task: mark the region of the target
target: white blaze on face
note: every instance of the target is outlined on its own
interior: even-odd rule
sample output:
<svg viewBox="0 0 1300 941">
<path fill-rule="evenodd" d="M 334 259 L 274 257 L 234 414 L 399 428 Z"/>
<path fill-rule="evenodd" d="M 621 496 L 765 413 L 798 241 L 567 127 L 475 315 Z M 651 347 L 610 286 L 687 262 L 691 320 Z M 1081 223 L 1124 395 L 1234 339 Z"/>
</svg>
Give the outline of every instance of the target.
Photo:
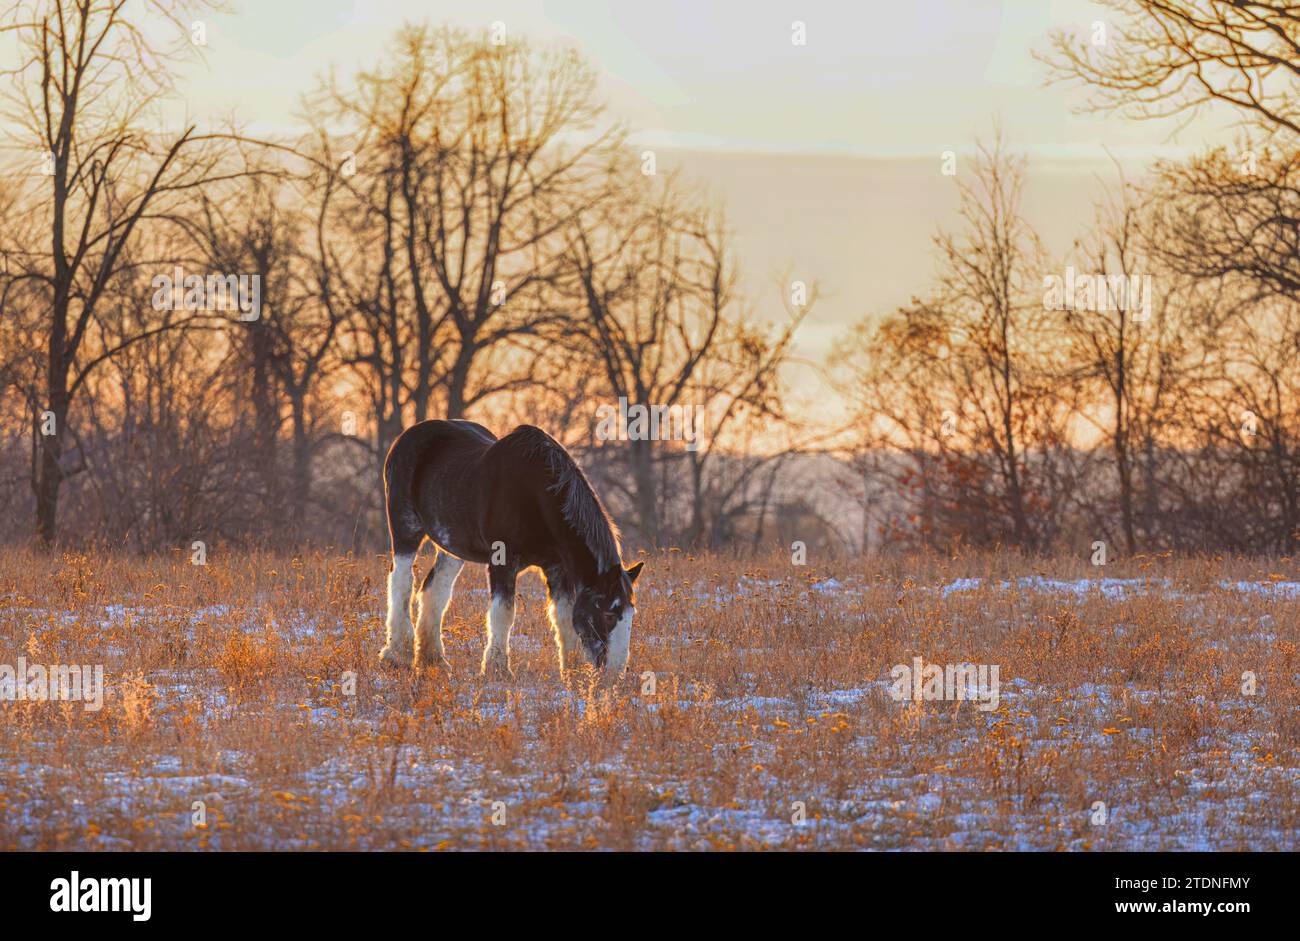
<svg viewBox="0 0 1300 941">
<path fill-rule="evenodd" d="M 606 670 L 609 675 L 616 676 L 621 675 L 626 665 L 629 656 L 631 627 L 635 609 L 629 605 L 625 607 L 622 615 L 610 634 L 608 641 L 608 652 L 606 664 Z"/>
</svg>

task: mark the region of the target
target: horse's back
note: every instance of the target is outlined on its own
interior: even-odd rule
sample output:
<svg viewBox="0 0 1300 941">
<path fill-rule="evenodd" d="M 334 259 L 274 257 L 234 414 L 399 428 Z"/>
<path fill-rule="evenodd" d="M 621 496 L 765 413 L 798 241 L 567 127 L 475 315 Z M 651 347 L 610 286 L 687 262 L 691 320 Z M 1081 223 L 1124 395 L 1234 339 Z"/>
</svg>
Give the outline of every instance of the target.
<svg viewBox="0 0 1300 941">
<path fill-rule="evenodd" d="M 428 420 L 416 423 L 403 431 L 391 446 L 385 461 L 386 472 L 391 465 L 417 460 L 433 449 L 445 449 L 481 450 L 498 440 L 487 428 L 477 423 L 458 419 L 447 420 Z"/>
<path fill-rule="evenodd" d="M 473 434 L 485 443 L 490 444 L 498 440 L 496 435 L 484 426 L 476 422 L 462 419 L 451 419 L 446 422 Z"/>
</svg>

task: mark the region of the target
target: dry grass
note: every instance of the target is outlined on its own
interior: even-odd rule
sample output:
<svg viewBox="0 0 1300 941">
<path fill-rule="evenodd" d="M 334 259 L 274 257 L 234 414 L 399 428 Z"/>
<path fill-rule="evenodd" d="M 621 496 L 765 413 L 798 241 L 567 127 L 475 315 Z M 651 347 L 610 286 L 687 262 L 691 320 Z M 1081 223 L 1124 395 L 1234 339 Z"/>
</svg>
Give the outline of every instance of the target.
<svg viewBox="0 0 1300 941">
<path fill-rule="evenodd" d="M 108 689 L 100 712 L 75 703 L 0 703 L 0 849 L 920 848 L 925 849 L 1295 849 L 1300 826 L 1298 569 L 1294 562 L 1142 558 L 1095 570 L 1085 559 L 1025 560 L 1009 555 L 887 559 L 794 567 L 786 557 L 741 561 L 668 552 L 651 558 L 641 582 L 629 674 L 612 690 L 558 678 L 539 579 L 526 574 L 513 641 L 514 686 L 484 682 L 476 675 L 486 598 L 477 568 L 464 573 L 445 630 L 452 675 L 397 675 L 378 666 L 386 559 L 213 553 L 206 567 L 189 566 L 187 556 L 146 560 L 68 554 L 53 561 L 10 550 L 0 554 L 0 662 L 103 664 Z M 888 695 L 889 669 L 916 656 L 938 663 L 972 661 L 1000 666 L 1001 702 L 997 712 L 980 712 L 969 702 L 897 703 Z M 1107 592 L 1036 582 L 1100 577 L 1127 581 Z M 1258 696 L 1242 695 L 1244 671 L 1259 676 Z M 1105 826 L 1089 822 L 1097 800 L 1109 807 Z M 942 591 L 965 577 L 983 582 Z"/>
</svg>

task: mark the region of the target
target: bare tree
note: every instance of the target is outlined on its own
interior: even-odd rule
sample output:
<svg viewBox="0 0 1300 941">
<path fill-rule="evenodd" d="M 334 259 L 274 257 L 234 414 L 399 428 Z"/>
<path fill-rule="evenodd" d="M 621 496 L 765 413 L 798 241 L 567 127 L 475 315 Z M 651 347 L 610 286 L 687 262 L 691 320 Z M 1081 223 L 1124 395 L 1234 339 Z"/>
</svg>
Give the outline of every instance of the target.
<svg viewBox="0 0 1300 941">
<path fill-rule="evenodd" d="M 672 487 L 684 481 L 691 496 L 689 517 L 677 529 L 688 543 L 706 543 L 719 539 L 728 520 L 749 509 L 749 486 L 764 462 L 756 461 L 724 475 L 720 471 L 740 429 L 764 419 L 775 424 L 782 418 L 781 371 L 798 325 L 816 299 L 816 289 L 771 337 L 752 322 L 736 292 L 736 271 L 723 214 L 707 206 L 701 195 L 688 193 L 671 177 L 659 185 L 625 168 L 619 198 L 602 200 L 575 214 L 568 235 L 567 263 L 575 307 L 583 312 L 567 342 L 596 358 L 607 406 L 651 407 L 685 416 L 703 415 L 690 448 L 670 459 L 664 439 L 640 435 L 618 448 L 629 472 L 608 480 L 632 508 L 642 539 L 655 546 L 666 533 L 665 505 Z M 593 417 L 588 443 L 593 446 L 597 424 Z M 684 464 L 676 477 L 668 471 L 673 463 Z"/>
<path fill-rule="evenodd" d="M 71 3 L 20 3 L 8 9 L 3 30 L 16 36 L 23 58 L 8 70 L 7 117 L 24 130 L 34 162 L 43 163 L 44 175 L 35 175 L 19 215 L 35 221 L 47 235 L 45 247 L 6 240 L 2 248 L 11 280 L 4 292 L 32 290 L 41 296 L 43 372 L 37 394 L 43 419 L 33 416 L 33 437 L 39 453 L 33 469 L 37 538 L 47 547 L 55 541 L 60 487 L 69 470 L 64 461 L 72 406 L 92 371 L 125 347 L 178 325 L 176 317 L 136 317 L 134 328 L 107 345 L 102 339 L 105 317 L 118 316 L 107 293 L 144 227 L 170 219 L 190 193 L 225 175 L 212 135 L 198 134 L 193 126 L 171 135 L 145 129 L 157 103 L 168 93 L 172 64 L 193 47 L 175 6 L 165 0 L 150 0 L 147 11 L 174 29 L 174 42 L 160 46 L 152 42 L 129 15 L 127 0 L 81 0 Z M 150 260 L 136 256 L 130 264 L 149 264 Z"/>
<path fill-rule="evenodd" d="M 236 333 L 244 365 L 240 372 L 250 378 L 245 398 L 253 405 L 254 436 L 251 454 L 262 482 L 263 511 L 275 516 L 282 505 L 290 506 L 290 534 L 299 535 L 305 525 L 312 484 L 312 458 L 320 437 L 309 410 L 317 401 L 320 386 L 335 366 L 334 344 L 346 311 L 335 298 L 333 266 L 328 262 L 325 230 L 340 181 L 338 167 L 313 162 L 306 173 L 291 179 L 279 165 L 203 193 L 193 217 L 183 222 L 204 264 L 212 270 L 248 272 L 260 279 L 260 308 L 256 318 L 233 320 L 227 327 Z M 283 474 L 279 443 L 285 423 L 289 430 L 289 473 Z"/>
<path fill-rule="evenodd" d="M 1182 437 L 1173 446 L 1183 471 L 1168 483 L 1181 488 L 1185 505 L 1197 504 L 1196 489 L 1218 496 L 1224 486 L 1238 488 L 1233 502 L 1252 505 L 1259 515 L 1251 526 L 1237 513 L 1217 531 L 1233 545 L 1258 526 L 1271 531 L 1264 541 L 1288 553 L 1295 544 L 1293 418 L 1290 412 L 1293 308 L 1300 279 L 1296 261 L 1300 235 L 1297 220 L 1295 136 L 1300 129 L 1300 18 L 1293 4 L 1191 0 L 1107 0 L 1119 22 L 1108 42 L 1091 48 L 1058 31 L 1046 56 L 1057 80 L 1080 82 L 1092 92 L 1087 108 L 1114 111 L 1136 118 L 1189 117 L 1217 104 L 1278 144 L 1257 155 L 1248 142 L 1234 158 L 1220 147 L 1183 164 L 1160 167 L 1159 213 L 1147 242 L 1150 254 L 1214 299 L 1207 307 L 1200 342 L 1200 372 L 1179 407 Z M 1205 528 L 1215 528 L 1218 514 L 1212 500 L 1196 507 Z M 1248 415 L 1251 434 L 1242 434 L 1243 415 Z"/>
<path fill-rule="evenodd" d="M 1189 312 L 1196 310 L 1176 272 L 1159 265 L 1142 228 L 1150 216 L 1139 192 L 1121 177 L 1119 186 L 1100 201 L 1093 230 L 1076 244 L 1081 263 L 1080 280 L 1103 286 L 1093 292 L 1094 305 L 1081 309 L 1068 297 L 1052 317 L 1065 342 L 1065 383 L 1084 385 L 1076 416 L 1103 436 L 1112 456 L 1118 524 L 1125 549 L 1131 554 L 1137 552 L 1141 527 L 1149 537 L 1157 519 L 1158 492 L 1155 462 L 1161 425 L 1172 421 L 1175 396 L 1184 390 L 1196 332 L 1189 327 Z M 1094 514 L 1103 527 L 1108 526 L 1109 513 Z M 1086 501 L 1097 495 L 1080 495 Z"/>
<path fill-rule="evenodd" d="M 1249 167 L 1219 148 L 1184 163 L 1164 166 L 1158 183 L 1157 212 L 1148 241 L 1151 253 L 1170 269 L 1217 295 L 1199 337 L 1205 359 L 1194 403 L 1201 416 L 1199 424 L 1206 455 L 1221 468 L 1231 468 L 1244 491 L 1232 500 L 1256 506 L 1258 522 L 1270 531 L 1256 534 L 1257 545 L 1288 553 L 1296 547 L 1300 496 L 1296 491 L 1296 469 L 1300 454 L 1295 403 L 1297 338 L 1296 310 L 1300 310 L 1300 221 L 1300 158 L 1294 150 L 1266 150 Z M 1245 537 L 1255 528 L 1237 521 L 1233 539 Z"/>
<path fill-rule="evenodd" d="M 860 410 L 860 436 L 866 449 L 899 449 L 907 457 L 906 470 L 896 471 L 907 501 L 916 507 L 913 520 L 926 542 L 963 538 L 987 544 L 1013 544 L 1028 550 L 1048 545 L 1054 537 L 1068 476 L 1059 466 L 1065 451 L 1065 424 L 1070 398 L 1060 386 L 1042 300 L 1043 255 L 1038 239 L 1019 211 L 1025 161 L 1006 152 L 1000 135 L 992 147 L 980 147 L 973 176 L 959 185 L 961 229 L 936 236 L 938 283 L 927 299 L 918 299 L 876 325 L 860 324 L 838 358 L 839 369 L 850 368 L 843 382 Z"/>
<path fill-rule="evenodd" d="M 961 233 L 941 233 L 934 241 L 939 252 L 940 282 L 934 309 L 943 319 L 946 346 L 939 351 L 959 396 L 953 414 L 954 433 L 971 444 L 972 454 L 986 454 L 993 460 L 992 479 L 997 481 L 997 499 L 1011 522 L 1010 538 L 1017 546 L 1032 547 L 1041 539 L 1029 522 L 1043 494 L 1035 494 L 1028 480 L 1027 453 L 1030 446 L 1054 445 L 1050 430 L 1054 408 L 1049 381 L 1039 361 L 1045 350 L 1040 337 L 1044 319 L 1040 291 L 1035 291 L 1045 266 L 1039 239 L 1021 214 L 1025 161 L 1008 153 L 999 132 L 991 147 L 980 146 L 971 182 L 961 182 Z"/>
<path fill-rule="evenodd" d="M 339 285 L 361 318 L 343 333 L 355 342 L 352 365 L 367 372 L 376 404 L 382 406 L 380 449 L 399 430 L 407 412 L 416 421 L 436 413 L 458 418 L 495 395 L 530 386 L 538 377 L 532 367 L 548 331 L 563 324 L 568 315 L 550 305 L 547 287 L 555 277 L 558 231 L 569 214 L 596 197 L 603 155 L 620 136 L 616 126 L 601 126 L 601 110 L 594 100 L 594 72 L 571 51 L 538 49 L 516 40 L 498 45 L 458 30 L 411 27 L 400 33 L 390 64 L 360 75 L 351 89 L 332 84 L 319 98 L 330 105 L 332 117 L 353 123 L 358 174 L 349 184 L 375 244 L 364 279 L 339 272 Z"/>
<path fill-rule="evenodd" d="M 1083 82 L 1093 92 L 1089 109 L 1117 111 L 1134 118 L 1158 118 L 1196 113 L 1208 104 L 1221 103 L 1238 112 L 1244 120 L 1272 131 L 1300 132 L 1300 21 L 1294 4 L 1253 0 L 1099 0 L 1117 14 L 1109 35 L 1097 45 L 1063 31 L 1053 34 L 1050 53 L 1040 56 L 1052 66 L 1055 79 Z"/>
</svg>

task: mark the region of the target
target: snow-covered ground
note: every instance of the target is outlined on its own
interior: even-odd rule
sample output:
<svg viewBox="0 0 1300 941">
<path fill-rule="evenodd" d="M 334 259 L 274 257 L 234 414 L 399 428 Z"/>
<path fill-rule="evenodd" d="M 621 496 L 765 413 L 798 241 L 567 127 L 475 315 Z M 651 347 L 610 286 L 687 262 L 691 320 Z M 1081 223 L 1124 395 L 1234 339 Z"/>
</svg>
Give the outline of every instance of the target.
<svg viewBox="0 0 1300 941">
<path fill-rule="evenodd" d="M 26 734 L 22 758 L 0 768 L 0 847 L 101 847 L 423 848 L 588 846 L 621 848 L 1136 849 L 1296 848 L 1294 796 L 1300 785 L 1294 744 L 1251 697 L 1215 695 L 1171 674 L 1105 675 L 1074 683 L 1002 672 L 997 711 L 982 712 L 971 703 L 897 701 L 888 669 L 845 682 L 774 688 L 764 662 L 791 651 L 770 643 L 730 643 L 716 655 L 735 665 L 726 681 L 657 669 L 658 690 L 647 691 L 641 676 L 614 693 L 589 693 L 546 678 L 516 690 L 465 676 L 433 704 L 403 693 L 402 680 L 377 671 L 360 694 L 348 694 L 336 677 L 305 676 L 295 701 L 258 702 L 231 696 L 210 670 L 148 670 L 154 732 L 184 722 L 183 747 L 169 753 L 166 734 L 153 734 L 147 751 L 132 750 L 120 724 L 92 754 L 71 755 L 57 735 Z M 706 614 L 734 606 L 782 625 L 813 616 L 871 632 L 891 617 L 866 603 L 876 589 L 862 576 L 845 575 L 806 582 L 808 605 L 777 609 L 792 590 L 782 579 L 755 577 L 648 592 L 643 607 L 659 606 L 658 628 L 638 642 L 667 662 L 698 645 L 718 642 Z M 1158 579 L 1053 579 L 1038 575 L 999 581 L 963 577 L 913 589 L 935 618 L 969 619 L 964 601 L 996 605 L 1011 598 L 1110 603 L 1169 598 L 1194 608 L 1208 595 Z M 1220 597 L 1277 603 L 1276 617 L 1242 610 L 1236 631 L 1206 640 L 1198 656 L 1212 658 L 1237 647 L 1294 641 L 1299 582 L 1221 581 Z M 202 640 L 199 626 L 255 634 L 267 630 L 267 615 L 252 604 L 237 611 L 214 605 L 171 620 L 189 644 Z M 240 725 L 315 742 L 276 767 L 222 731 Z M 287 645 L 343 636 L 344 624 L 307 611 L 280 612 L 272 627 Z M 104 607 L 97 626 L 110 636 L 151 621 L 157 613 L 144 603 Z M 1193 764 L 1157 770 L 1143 768 L 1175 734 L 1194 735 Z M 550 656 L 548 638 L 525 633 L 515 637 L 515 655 Z M 828 655 L 852 642 L 853 632 L 839 627 L 820 652 L 800 644 L 797 655 Z M 436 724 L 436 730 L 411 735 L 403 715 Z M 1267 688 L 1296 678 L 1262 677 Z M 1126 636 L 1119 616 L 1109 637 Z M 1181 730 L 1184 721 L 1204 722 L 1200 730 Z M 1236 676 L 1233 662 L 1215 667 Z"/>
</svg>

